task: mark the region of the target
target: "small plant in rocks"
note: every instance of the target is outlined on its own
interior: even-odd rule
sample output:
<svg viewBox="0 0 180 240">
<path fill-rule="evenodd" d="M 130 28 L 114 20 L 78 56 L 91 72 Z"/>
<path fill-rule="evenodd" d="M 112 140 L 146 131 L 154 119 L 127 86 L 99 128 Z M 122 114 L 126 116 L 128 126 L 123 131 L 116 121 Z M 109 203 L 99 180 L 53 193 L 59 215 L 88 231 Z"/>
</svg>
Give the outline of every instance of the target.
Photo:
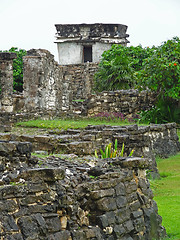
<svg viewBox="0 0 180 240">
<path fill-rule="evenodd" d="M 125 146 L 123 142 L 121 150 L 118 150 L 118 145 L 117 138 L 115 141 L 114 148 L 112 147 L 112 143 L 110 143 L 105 147 L 105 151 L 104 151 L 101 149 L 99 150 L 101 155 L 101 159 L 109 158 L 122 157 L 124 156 L 124 150 Z M 131 157 L 133 155 L 134 151 L 134 148 L 130 153 L 128 157 Z M 95 153 L 95 157 L 98 158 L 99 158 L 97 151 L 96 149 Z"/>
</svg>

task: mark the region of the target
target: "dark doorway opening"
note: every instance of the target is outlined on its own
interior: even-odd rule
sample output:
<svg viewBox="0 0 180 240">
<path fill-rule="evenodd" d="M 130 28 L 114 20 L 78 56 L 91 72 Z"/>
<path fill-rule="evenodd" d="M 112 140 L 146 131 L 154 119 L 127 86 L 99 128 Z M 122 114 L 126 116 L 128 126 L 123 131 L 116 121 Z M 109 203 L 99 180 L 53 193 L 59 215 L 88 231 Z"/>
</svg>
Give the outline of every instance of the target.
<svg viewBox="0 0 180 240">
<path fill-rule="evenodd" d="M 92 46 L 84 46 L 84 50 L 83 48 L 84 54 L 84 63 L 87 62 L 92 62 Z"/>
</svg>

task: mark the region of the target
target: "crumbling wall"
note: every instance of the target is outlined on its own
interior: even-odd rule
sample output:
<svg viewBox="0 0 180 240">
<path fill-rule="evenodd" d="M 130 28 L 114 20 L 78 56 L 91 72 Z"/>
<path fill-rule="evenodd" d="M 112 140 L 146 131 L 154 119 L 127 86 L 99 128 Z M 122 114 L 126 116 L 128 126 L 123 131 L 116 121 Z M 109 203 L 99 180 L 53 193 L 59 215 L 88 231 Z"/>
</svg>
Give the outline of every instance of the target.
<svg viewBox="0 0 180 240">
<path fill-rule="evenodd" d="M 49 51 L 40 49 L 38 50 L 32 49 L 27 52 L 27 56 L 24 57 L 23 62 L 24 62 L 23 83 L 25 102 L 25 111 L 37 111 L 35 112 L 42 111 L 59 111 L 62 105 L 61 84 L 62 84 L 60 72 L 58 64 L 54 61 L 54 57 Z"/>
<path fill-rule="evenodd" d="M 92 116 L 97 115 L 100 113 L 122 113 L 126 116 L 130 117 L 134 114 L 136 114 L 142 110 L 146 110 L 150 108 L 154 105 L 155 99 L 155 95 L 148 91 L 144 91 L 140 92 L 138 90 L 130 89 L 130 90 L 106 91 L 99 93 L 89 95 L 85 103 L 83 104 L 85 105 L 84 109 L 86 109 L 86 115 L 88 116 Z"/>
<path fill-rule="evenodd" d="M 150 130 L 149 135 L 152 146 L 153 151 L 156 155 L 160 157 L 165 158 L 169 157 L 170 155 L 174 155 L 178 153 L 179 150 L 180 152 L 180 142 L 177 133 L 176 124 L 174 123 L 171 123 L 167 124 L 153 124 L 150 126 Z"/>
<path fill-rule="evenodd" d="M 140 239 L 159 239 L 165 235 L 165 231 L 161 224 L 162 219 L 158 214 L 158 209 L 153 197 L 149 182 L 146 178 L 146 169 L 148 166 L 148 161 L 144 158 L 125 158 L 107 159 L 97 162 L 95 167 L 90 167 L 89 162 L 81 163 L 78 161 L 69 161 L 52 156 L 39 162 L 37 158 L 30 157 L 31 149 L 31 143 L 9 142 L 0 142 L 0 208 L 1 212 L 0 219 L 0 236 L 2 240 L 9 239 L 16 239 L 21 240 L 25 239 L 32 240 L 37 239 L 41 240 L 56 239 L 72 240 L 101 239 L 127 239 L 131 240 Z"/>
<path fill-rule="evenodd" d="M 51 111 L 55 115 L 65 112 L 71 113 L 72 107 L 72 101 L 75 99 L 85 99 L 91 91 L 93 82 L 93 76 L 97 68 L 97 64 L 90 63 L 84 64 L 65 66 L 60 66 L 54 61 L 54 57 L 46 50 L 39 49 L 39 50 L 33 49 L 27 52 L 27 56 L 24 57 L 24 75 L 23 79 L 24 83 L 24 90 L 25 104 L 24 111 Z"/>
<path fill-rule="evenodd" d="M 13 69 L 13 59 L 15 59 L 17 57 L 15 53 L 1 52 L 0 55 L 0 86 L 1 90 L 0 97 L 0 110 L 3 111 L 8 112 L 12 112 L 13 110 Z"/>
</svg>

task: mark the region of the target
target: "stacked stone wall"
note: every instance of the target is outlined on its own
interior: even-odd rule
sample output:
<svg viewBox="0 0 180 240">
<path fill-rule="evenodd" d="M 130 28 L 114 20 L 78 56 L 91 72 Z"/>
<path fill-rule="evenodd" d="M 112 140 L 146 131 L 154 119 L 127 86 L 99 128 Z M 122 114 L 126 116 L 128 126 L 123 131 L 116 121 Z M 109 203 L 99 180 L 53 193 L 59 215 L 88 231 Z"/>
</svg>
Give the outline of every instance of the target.
<svg viewBox="0 0 180 240">
<path fill-rule="evenodd" d="M 63 74 L 63 83 L 65 84 L 67 80 L 67 84 L 70 83 L 71 87 L 72 94 L 72 98 L 73 100 L 82 99 L 86 99 L 89 94 L 91 94 L 92 89 L 93 87 L 93 83 L 94 75 L 97 70 L 98 66 L 98 63 L 88 63 L 84 64 L 76 64 L 72 65 L 60 66 L 60 68 Z"/>
<path fill-rule="evenodd" d="M 149 182 L 146 178 L 146 169 L 148 166 L 148 160 L 144 158 L 121 158 L 101 160 L 97 161 L 96 166 L 92 167 L 87 162 L 81 163 L 78 161 L 69 161 L 53 156 L 40 161 L 36 158 L 30 156 L 31 150 L 31 144 L 18 142 L 0 141 L 0 208 L 1 212 L 0 219 L 0 236 L 2 240 L 9 239 L 16 239 L 21 240 L 25 239 L 32 240 L 36 239 L 43 240 L 55 240 L 59 239 L 70 240 L 103 239 L 113 240 L 118 239 L 125 240 L 145 239 L 149 240 L 154 239 L 159 239 L 165 235 L 165 231 L 161 224 L 162 219 L 158 214 L 158 209 L 153 197 Z"/>
<path fill-rule="evenodd" d="M 25 104 L 24 109 L 34 111 L 36 108 L 36 111 L 51 111 L 53 110 L 60 113 L 65 112 L 71 112 L 72 108 L 72 104 L 73 100 L 80 99 L 85 99 L 91 91 L 93 82 L 93 77 L 97 67 L 97 63 L 90 63 L 84 64 L 63 66 L 59 66 L 54 60 L 53 56 L 48 51 L 40 49 L 38 50 L 33 49 L 33 50 L 28 51 L 28 55 L 24 57 L 24 90 Z"/>
<path fill-rule="evenodd" d="M 125 147 L 124 152 L 124 156 L 128 156 L 131 151 L 134 150 L 133 156 L 140 157 L 144 156 L 149 159 L 149 169 L 151 172 L 152 177 L 157 177 L 159 176 L 155 159 L 156 155 L 163 157 L 167 157 L 176 154 L 180 149 L 180 145 L 177 134 L 176 124 L 164 124 L 160 125 L 141 126 L 139 128 L 137 125 L 121 126 L 107 126 L 103 125 L 97 126 L 89 126 L 82 130 L 78 129 L 76 130 L 70 129 L 66 131 L 50 131 L 49 134 L 43 135 L 16 135 L 9 133 L 0 133 L 0 140 L 12 141 L 31 142 L 33 147 L 33 151 L 46 151 L 49 153 L 58 153 L 75 154 L 79 156 L 91 155 L 93 157 L 95 150 L 99 150 L 100 148 L 104 150 L 106 145 L 110 143 L 114 143 L 117 138 L 119 150 L 124 142 Z"/>
<path fill-rule="evenodd" d="M 126 116 L 132 116 L 142 111 L 143 110 L 147 110 L 151 108 L 154 104 L 155 100 L 155 95 L 150 92 L 146 91 L 138 92 L 140 91 L 136 90 L 130 89 L 132 90 L 124 90 L 105 92 L 98 93 L 90 95 L 88 97 L 85 103 L 84 102 L 87 116 L 92 116 L 97 115 L 100 113 L 122 113 Z"/>
</svg>

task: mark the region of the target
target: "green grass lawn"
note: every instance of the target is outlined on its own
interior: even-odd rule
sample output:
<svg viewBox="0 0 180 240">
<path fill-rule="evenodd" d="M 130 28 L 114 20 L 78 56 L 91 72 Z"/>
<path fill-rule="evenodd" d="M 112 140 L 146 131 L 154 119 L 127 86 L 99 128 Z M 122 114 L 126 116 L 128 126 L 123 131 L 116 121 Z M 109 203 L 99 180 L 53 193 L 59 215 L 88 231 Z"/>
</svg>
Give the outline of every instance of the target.
<svg viewBox="0 0 180 240">
<path fill-rule="evenodd" d="M 88 126 L 89 125 L 123 125 L 136 124 L 133 122 L 129 122 L 126 120 L 123 121 L 118 119 L 110 120 L 90 118 L 86 118 L 82 119 L 68 119 L 62 120 L 64 119 L 46 120 L 42 120 L 40 119 L 36 120 L 32 120 L 25 122 L 20 122 L 16 124 L 16 126 L 31 127 L 45 128 L 54 129 L 62 129 L 66 130 L 70 128 L 73 129 L 84 128 Z"/>
<path fill-rule="evenodd" d="M 29 127 L 34 127 L 46 129 L 53 129 L 57 128 L 58 129 L 62 129 L 67 130 L 68 128 L 75 129 L 80 128 L 84 128 L 88 126 L 89 125 L 117 125 L 119 126 L 137 124 L 143 126 L 143 125 L 147 125 L 149 124 L 145 124 L 141 123 L 141 124 L 134 122 L 129 122 L 127 119 L 123 120 L 116 118 L 111 119 L 101 118 L 83 118 L 79 119 L 64 119 L 44 120 L 40 119 L 25 121 L 27 122 L 20 122 L 16 123 L 16 126 Z M 178 129 L 177 133 L 180 139 L 180 129 Z"/>
<path fill-rule="evenodd" d="M 158 180 L 151 181 L 151 187 L 154 193 L 154 199 L 157 203 L 159 211 L 159 215 L 162 216 L 163 221 L 162 224 L 166 229 L 168 235 L 167 239 L 178 240 L 180 239 L 180 152 L 178 155 L 170 157 L 171 158 L 165 159 L 157 159 L 157 163 L 161 178 L 162 179 Z"/>
</svg>

